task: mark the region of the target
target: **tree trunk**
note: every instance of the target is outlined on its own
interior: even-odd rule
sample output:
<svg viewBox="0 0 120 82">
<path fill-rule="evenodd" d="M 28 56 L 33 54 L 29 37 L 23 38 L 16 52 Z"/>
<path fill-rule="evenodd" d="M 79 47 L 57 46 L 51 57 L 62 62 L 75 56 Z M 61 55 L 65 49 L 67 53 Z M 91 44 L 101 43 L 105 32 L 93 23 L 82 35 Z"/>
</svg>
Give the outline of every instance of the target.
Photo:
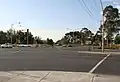
<svg viewBox="0 0 120 82">
<path fill-rule="evenodd" d="M 82 37 L 80 40 L 80 44 L 82 45 Z"/>
<path fill-rule="evenodd" d="M 108 37 L 107 40 L 107 47 L 109 47 Z"/>
<path fill-rule="evenodd" d="M 110 49 L 112 46 L 112 40 L 110 40 Z"/>
</svg>

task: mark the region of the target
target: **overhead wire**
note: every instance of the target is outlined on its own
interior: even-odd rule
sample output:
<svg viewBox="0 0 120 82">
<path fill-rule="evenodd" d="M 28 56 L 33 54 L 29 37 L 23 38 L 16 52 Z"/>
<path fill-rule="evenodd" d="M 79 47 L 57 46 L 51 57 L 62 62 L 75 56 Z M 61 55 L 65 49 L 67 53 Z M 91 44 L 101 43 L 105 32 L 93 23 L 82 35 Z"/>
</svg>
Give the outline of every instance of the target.
<svg viewBox="0 0 120 82">
<path fill-rule="evenodd" d="M 85 1 L 83 0 L 81 0 L 83 4 L 90 14 L 92 15 L 92 13 L 85 3 Z"/>
<path fill-rule="evenodd" d="M 78 0 L 79 2 L 82 6 L 88 15 L 93 19 L 97 22 L 99 21 L 95 19 L 93 17 L 93 15 L 91 11 L 87 6 L 84 0 Z"/>
<path fill-rule="evenodd" d="M 97 12 L 97 7 L 96 9 L 97 5 L 96 0 L 93 0 L 94 5 L 95 7 L 94 8 Z"/>
<path fill-rule="evenodd" d="M 87 7 L 83 0 L 78 0 L 79 2 L 83 7 L 90 17 L 92 16 L 92 14 Z"/>
<path fill-rule="evenodd" d="M 103 11 L 103 5 L 102 0 L 100 0 L 100 3 L 102 11 Z"/>
<path fill-rule="evenodd" d="M 97 6 L 96 0 L 93 0 L 95 6 Z"/>
</svg>

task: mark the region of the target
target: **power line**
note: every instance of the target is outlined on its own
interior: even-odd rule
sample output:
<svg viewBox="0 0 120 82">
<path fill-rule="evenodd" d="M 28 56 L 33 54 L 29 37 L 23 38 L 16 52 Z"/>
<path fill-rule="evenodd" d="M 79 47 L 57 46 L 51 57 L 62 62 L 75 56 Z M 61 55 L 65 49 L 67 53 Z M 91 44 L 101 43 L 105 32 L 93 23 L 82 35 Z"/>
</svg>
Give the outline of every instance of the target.
<svg viewBox="0 0 120 82">
<path fill-rule="evenodd" d="M 79 2 L 87 13 L 91 18 L 98 22 L 98 20 L 94 19 L 93 16 L 92 12 L 90 10 L 85 3 L 85 1 L 83 0 L 78 0 Z"/>
<path fill-rule="evenodd" d="M 102 0 L 100 0 L 100 3 L 102 11 L 103 11 L 103 5 Z"/>
<path fill-rule="evenodd" d="M 95 6 L 97 6 L 96 0 L 93 0 Z"/>
<path fill-rule="evenodd" d="M 84 3 L 83 4 L 90 14 L 92 15 L 92 13 L 85 3 L 84 0 L 80 0 Z"/>
<path fill-rule="evenodd" d="M 78 0 L 83 7 L 90 16 L 92 16 L 92 14 L 90 10 L 88 8 L 83 0 Z"/>
<path fill-rule="evenodd" d="M 95 4 L 95 8 L 97 11 L 97 7 L 96 9 L 97 5 L 96 0 L 93 0 L 94 6 Z"/>
</svg>

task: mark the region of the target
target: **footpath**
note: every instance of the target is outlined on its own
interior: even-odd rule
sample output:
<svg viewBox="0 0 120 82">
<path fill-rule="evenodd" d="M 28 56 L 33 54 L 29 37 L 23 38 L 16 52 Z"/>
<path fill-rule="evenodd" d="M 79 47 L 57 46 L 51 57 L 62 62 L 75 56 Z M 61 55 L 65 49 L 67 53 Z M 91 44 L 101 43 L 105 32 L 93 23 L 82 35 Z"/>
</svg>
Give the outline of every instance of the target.
<svg viewBox="0 0 120 82">
<path fill-rule="evenodd" d="M 116 76 L 104 75 L 100 75 L 88 73 L 80 72 L 70 72 L 54 71 L 8 71 L 4 72 L 0 72 L 0 82 L 120 82 L 120 76 Z"/>
</svg>

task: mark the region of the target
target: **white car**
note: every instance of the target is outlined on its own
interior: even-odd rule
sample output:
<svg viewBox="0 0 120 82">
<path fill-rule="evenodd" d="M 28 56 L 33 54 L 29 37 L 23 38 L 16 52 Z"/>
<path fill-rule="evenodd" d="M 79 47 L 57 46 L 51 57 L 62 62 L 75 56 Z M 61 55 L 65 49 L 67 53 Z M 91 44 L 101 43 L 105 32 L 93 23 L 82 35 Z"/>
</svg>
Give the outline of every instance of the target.
<svg viewBox="0 0 120 82">
<path fill-rule="evenodd" d="M 24 44 L 20 44 L 17 46 L 21 47 L 24 47 Z"/>
<path fill-rule="evenodd" d="M 62 47 L 67 47 L 67 45 L 62 45 Z"/>
<path fill-rule="evenodd" d="M 22 44 L 17 45 L 20 47 L 31 47 L 33 45 Z"/>
<path fill-rule="evenodd" d="M 1 48 L 12 48 L 13 46 L 13 45 L 8 43 L 7 44 L 3 44 L 2 43 Z"/>
<path fill-rule="evenodd" d="M 6 44 L 2 44 L 1 47 L 2 48 L 6 48 L 8 46 Z"/>
</svg>

